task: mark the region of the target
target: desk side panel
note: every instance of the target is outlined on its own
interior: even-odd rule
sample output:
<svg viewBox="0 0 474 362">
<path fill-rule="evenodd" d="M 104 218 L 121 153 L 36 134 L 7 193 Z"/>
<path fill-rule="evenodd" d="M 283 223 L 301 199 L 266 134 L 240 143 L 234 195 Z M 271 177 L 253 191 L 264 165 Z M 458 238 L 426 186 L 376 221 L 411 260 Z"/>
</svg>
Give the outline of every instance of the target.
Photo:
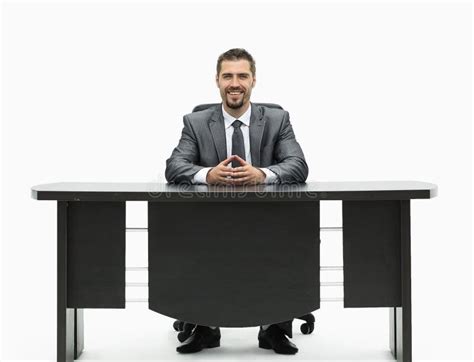
<svg viewBox="0 0 474 362">
<path fill-rule="evenodd" d="M 69 308 L 125 308 L 125 202 L 68 202 L 68 235 L 67 262 L 68 294 L 67 299 Z"/>
<path fill-rule="evenodd" d="M 385 200 L 387 201 L 343 201 L 343 248 L 344 270 L 344 307 L 396 307 L 401 306 L 401 266 L 400 201 Z"/>
</svg>

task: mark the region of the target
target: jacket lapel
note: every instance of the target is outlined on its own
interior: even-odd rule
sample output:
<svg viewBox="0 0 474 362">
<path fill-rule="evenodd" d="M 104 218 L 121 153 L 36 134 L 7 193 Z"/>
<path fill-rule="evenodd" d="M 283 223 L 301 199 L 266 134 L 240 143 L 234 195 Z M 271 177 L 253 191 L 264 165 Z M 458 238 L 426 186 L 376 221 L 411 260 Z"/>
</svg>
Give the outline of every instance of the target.
<svg viewBox="0 0 474 362">
<path fill-rule="evenodd" d="M 251 115 L 249 129 L 250 146 L 250 150 L 252 161 L 252 165 L 256 167 L 260 167 L 260 159 L 261 143 L 264 129 L 265 121 L 263 118 L 263 113 L 261 110 L 261 108 L 251 103 Z"/>
<path fill-rule="evenodd" d="M 226 141 L 224 121 L 221 105 L 218 105 L 213 113 L 209 122 L 209 125 L 218 157 L 219 163 L 226 159 L 227 152 L 226 149 Z"/>
</svg>

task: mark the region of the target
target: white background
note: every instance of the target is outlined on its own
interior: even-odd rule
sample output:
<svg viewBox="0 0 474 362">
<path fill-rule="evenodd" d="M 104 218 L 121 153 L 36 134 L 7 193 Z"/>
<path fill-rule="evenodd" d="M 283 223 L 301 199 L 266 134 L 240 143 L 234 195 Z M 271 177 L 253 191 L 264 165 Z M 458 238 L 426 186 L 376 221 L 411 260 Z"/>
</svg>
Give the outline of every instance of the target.
<svg viewBox="0 0 474 362">
<path fill-rule="evenodd" d="M 390 3 L 254 2 L 224 3 L 102 2 L 32 2 L 12 1 L 3 3 L 2 146 L 2 325 L 3 359 L 55 359 L 56 325 L 56 208 L 54 202 L 40 202 L 30 199 L 31 185 L 63 181 L 164 181 L 165 161 L 180 137 L 182 118 L 195 104 L 220 101 L 214 81 L 216 56 L 232 47 L 245 47 L 257 61 L 257 84 L 252 97 L 256 101 L 279 103 L 290 112 L 292 124 L 310 167 L 310 181 L 373 180 L 421 180 L 439 185 L 438 198 L 412 201 L 413 359 L 471 360 L 472 244 L 471 222 L 472 172 L 471 83 L 472 15 L 470 3 Z M 130 305 L 126 311 L 86 311 L 86 341 L 85 360 L 150 359 L 187 359 L 174 351 L 176 343 L 170 320 L 150 311 L 143 305 Z M 301 336 L 296 325 L 294 341 L 301 349 L 293 359 L 346 360 L 389 360 L 386 309 L 345 310 L 339 305 L 323 305 L 316 315 L 319 324 L 313 336 Z M 193 359 L 272 359 L 279 356 L 256 348 L 256 329 L 223 329 L 222 348 L 194 355 Z M 340 220 L 337 204 L 328 204 L 323 226 L 333 226 Z M 131 227 L 147 220 L 138 206 L 128 222 Z"/>
</svg>

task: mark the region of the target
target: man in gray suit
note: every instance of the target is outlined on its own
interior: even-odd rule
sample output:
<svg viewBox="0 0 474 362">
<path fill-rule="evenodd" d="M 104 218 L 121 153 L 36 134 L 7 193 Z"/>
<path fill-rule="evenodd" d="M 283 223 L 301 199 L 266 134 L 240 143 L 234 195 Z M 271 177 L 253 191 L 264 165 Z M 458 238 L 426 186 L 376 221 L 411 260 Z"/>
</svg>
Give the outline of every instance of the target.
<svg viewBox="0 0 474 362">
<path fill-rule="evenodd" d="M 235 185 L 285 183 L 304 183 L 308 174 L 308 168 L 301 148 L 296 139 L 286 111 L 260 106 L 250 103 L 251 92 L 256 82 L 256 70 L 254 58 L 245 49 L 231 49 L 218 57 L 216 80 L 223 104 L 184 116 L 184 126 L 179 143 L 168 160 L 165 175 L 168 182 L 219 185 Z M 261 327 L 258 337 L 259 347 L 272 350 L 281 354 L 295 354 L 299 349 L 284 336 L 292 337 L 291 321 Z M 218 327 L 197 326 L 189 338 L 176 350 L 181 353 L 191 353 L 220 345 L 220 331 Z"/>
</svg>

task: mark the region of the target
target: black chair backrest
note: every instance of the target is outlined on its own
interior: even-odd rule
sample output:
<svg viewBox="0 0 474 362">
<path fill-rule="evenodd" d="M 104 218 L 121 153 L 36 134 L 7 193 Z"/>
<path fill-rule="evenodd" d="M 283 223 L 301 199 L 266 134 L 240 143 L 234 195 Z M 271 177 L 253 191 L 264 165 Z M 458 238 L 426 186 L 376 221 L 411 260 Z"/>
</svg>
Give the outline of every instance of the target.
<svg viewBox="0 0 474 362">
<path fill-rule="evenodd" d="M 212 103 L 208 104 L 201 104 L 193 108 L 192 112 L 196 112 L 201 111 L 220 104 L 221 103 Z M 270 108 L 283 109 L 280 105 L 272 103 L 253 103 L 252 101 L 253 104 L 258 105 L 265 106 Z"/>
</svg>

